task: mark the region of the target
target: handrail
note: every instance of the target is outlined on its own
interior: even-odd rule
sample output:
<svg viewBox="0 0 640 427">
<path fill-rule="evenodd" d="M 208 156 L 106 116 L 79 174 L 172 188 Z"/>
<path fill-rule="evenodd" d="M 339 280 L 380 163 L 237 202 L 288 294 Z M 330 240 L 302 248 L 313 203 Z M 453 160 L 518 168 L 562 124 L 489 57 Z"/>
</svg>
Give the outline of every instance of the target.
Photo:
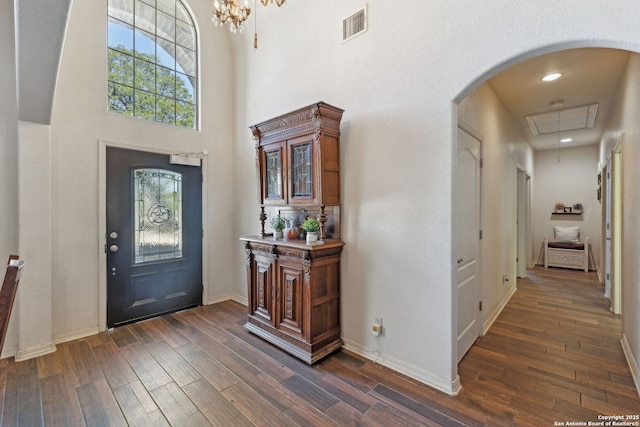
<svg viewBox="0 0 640 427">
<path fill-rule="evenodd" d="M 24 261 L 21 261 L 17 255 L 10 255 L 7 265 L 6 271 L 2 286 L 0 290 L 0 353 L 2 351 L 8 328 L 11 313 L 17 290 L 17 287 L 22 274 L 22 269 L 24 265 Z"/>
</svg>

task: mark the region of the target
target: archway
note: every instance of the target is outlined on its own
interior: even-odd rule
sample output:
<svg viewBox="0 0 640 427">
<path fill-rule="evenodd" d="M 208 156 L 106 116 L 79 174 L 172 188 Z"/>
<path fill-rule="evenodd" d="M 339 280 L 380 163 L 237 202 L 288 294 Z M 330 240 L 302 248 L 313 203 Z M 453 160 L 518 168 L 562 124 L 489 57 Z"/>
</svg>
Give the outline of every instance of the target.
<svg viewBox="0 0 640 427">
<path fill-rule="evenodd" d="M 466 88 L 456 100 L 458 108 L 456 119 L 458 123 L 462 120 L 468 123 L 470 117 L 476 121 L 470 125 L 487 140 L 512 136 L 510 131 L 491 129 L 486 124 L 482 124 L 482 119 L 500 109 L 498 96 L 493 92 L 494 99 L 489 99 L 488 93 L 494 90 L 487 82 L 502 72 L 520 64 L 524 64 L 529 60 L 551 54 L 561 55 L 570 53 L 574 49 L 588 47 L 583 44 L 568 44 L 551 46 L 526 53 L 496 67 L 479 78 Z M 486 331 L 502 309 L 516 288 L 505 289 L 504 279 L 497 287 L 495 278 L 515 270 L 515 260 L 506 244 L 497 247 L 493 242 L 483 243 L 482 254 L 487 253 L 488 246 L 510 261 L 504 262 L 494 259 L 490 256 L 483 258 L 482 271 L 482 301 L 485 310 L 490 311 L 483 314 L 484 324 L 482 330 Z M 494 153 L 494 159 L 502 160 L 503 164 L 492 163 L 492 171 L 487 172 L 487 168 L 483 169 L 483 174 L 489 174 L 490 178 L 483 181 L 496 182 L 498 174 L 494 173 L 496 167 L 505 169 L 509 166 L 513 166 L 514 173 L 513 178 L 515 183 L 516 176 L 515 171 L 519 168 L 528 172 L 533 165 L 526 159 L 533 156 L 533 151 L 521 150 L 523 141 L 513 140 L 507 144 L 508 154 L 501 158 Z M 499 229 L 496 234 L 496 221 L 491 224 L 492 218 L 502 219 L 506 217 L 495 207 L 493 211 L 483 213 L 483 233 L 485 237 L 495 234 L 503 235 Z M 602 134 L 598 141 L 599 148 L 595 150 L 599 169 L 602 165 L 601 160 L 606 158 L 612 147 L 608 140 L 607 135 Z M 504 207 L 500 198 L 491 198 L 491 188 L 484 184 L 483 196 L 486 204 L 499 205 L 501 211 Z M 615 128 L 623 125 L 622 101 L 617 99 L 615 115 L 620 123 L 609 126 L 606 132 L 613 133 Z M 602 223 L 596 214 L 602 215 L 602 209 L 600 205 L 593 204 L 591 214 L 602 235 Z M 483 118 L 469 114 L 472 110 L 477 112 L 481 105 L 490 107 L 492 113 L 480 114 Z M 604 50 L 615 50 L 620 47 L 621 43 L 610 43 L 610 45 L 589 46 L 588 48 L 609 48 Z M 594 198 L 597 170 L 593 170 L 591 184 Z M 493 126 L 499 126 L 501 121 L 494 118 Z M 549 206 L 542 206 L 548 216 L 550 210 Z M 597 242 L 600 249 L 603 238 L 599 237 Z M 502 114 L 511 115 L 504 106 Z M 507 184 L 502 190 L 510 191 L 511 187 Z M 454 302 L 454 319 L 456 316 L 457 304 Z M 638 333 L 634 328 L 631 332 L 634 337 Z M 507 197 L 508 204 L 514 201 Z M 524 119 L 520 116 L 511 120 Z M 635 55 L 627 51 L 627 56 Z M 541 111 L 530 111 L 535 114 Z"/>
</svg>

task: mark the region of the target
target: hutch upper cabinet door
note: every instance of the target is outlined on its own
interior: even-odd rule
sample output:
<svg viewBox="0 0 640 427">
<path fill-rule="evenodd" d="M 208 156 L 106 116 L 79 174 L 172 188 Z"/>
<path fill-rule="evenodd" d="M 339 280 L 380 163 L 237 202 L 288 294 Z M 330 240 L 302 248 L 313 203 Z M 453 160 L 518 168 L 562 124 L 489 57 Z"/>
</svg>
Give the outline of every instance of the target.
<svg viewBox="0 0 640 427">
<path fill-rule="evenodd" d="M 316 187 L 318 183 L 317 176 L 317 169 L 313 152 L 313 141 L 307 136 L 288 141 L 287 146 L 287 163 L 289 167 L 288 177 L 289 191 L 290 196 L 288 202 L 291 204 L 317 204 L 320 202 L 316 197 L 319 193 Z"/>
<path fill-rule="evenodd" d="M 270 144 L 264 147 L 260 154 L 261 166 L 261 176 L 264 177 L 260 181 L 263 203 L 269 205 L 282 205 L 287 203 L 286 187 L 284 184 L 284 178 L 287 172 L 283 150 L 283 144 L 278 143 L 274 144 Z"/>
</svg>

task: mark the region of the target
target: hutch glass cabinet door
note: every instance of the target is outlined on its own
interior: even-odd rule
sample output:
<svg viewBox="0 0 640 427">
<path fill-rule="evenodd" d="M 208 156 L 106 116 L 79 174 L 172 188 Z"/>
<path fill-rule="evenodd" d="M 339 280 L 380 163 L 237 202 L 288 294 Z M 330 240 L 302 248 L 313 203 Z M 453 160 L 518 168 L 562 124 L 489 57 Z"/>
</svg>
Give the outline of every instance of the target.
<svg viewBox="0 0 640 427">
<path fill-rule="evenodd" d="M 289 184 L 290 190 L 290 203 L 297 204 L 312 203 L 314 199 L 314 193 L 315 177 L 313 165 L 313 160 L 312 141 L 306 138 L 302 140 L 289 141 L 289 150 L 290 180 Z"/>
<path fill-rule="evenodd" d="M 266 204 L 283 204 L 286 198 L 284 193 L 283 176 L 283 163 L 282 148 L 280 144 L 279 144 L 274 147 L 265 147 L 263 152 L 264 172 L 263 186 L 264 202 Z"/>
</svg>

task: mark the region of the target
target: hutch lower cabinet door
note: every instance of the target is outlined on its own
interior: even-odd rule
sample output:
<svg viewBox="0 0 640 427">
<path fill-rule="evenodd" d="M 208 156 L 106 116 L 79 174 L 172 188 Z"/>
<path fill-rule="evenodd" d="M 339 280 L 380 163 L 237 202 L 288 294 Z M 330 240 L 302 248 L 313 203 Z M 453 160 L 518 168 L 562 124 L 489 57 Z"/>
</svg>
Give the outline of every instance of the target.
<svg viewBox="0 0 640 427">
<path fill-rule="evenodd" d="M 340 326 L 340 256 L 344 243 L 339 240 L 328 240 L 318 245 L 307 245 L 302 242 L 275 241 L 258 237 L 246 237 L 241 239 L 245 246 L 248 285 L 249 313 L 245 328 L 302 360 L 311 364 L 338 349 L 342 346 Z"/>
</svg>

